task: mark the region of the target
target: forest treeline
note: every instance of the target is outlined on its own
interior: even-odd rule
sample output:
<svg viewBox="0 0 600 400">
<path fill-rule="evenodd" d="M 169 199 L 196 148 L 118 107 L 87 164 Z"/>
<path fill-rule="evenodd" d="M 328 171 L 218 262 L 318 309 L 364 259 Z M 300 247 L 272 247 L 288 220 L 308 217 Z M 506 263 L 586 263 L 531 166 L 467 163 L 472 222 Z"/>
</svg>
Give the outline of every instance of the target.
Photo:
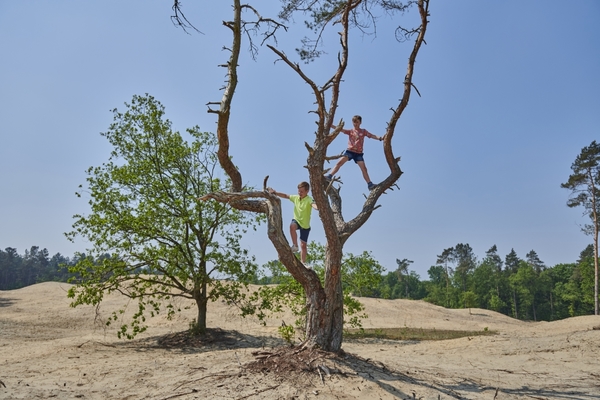
<svg viewBox="0 0 600 400">
<path fill-rule="evenodd" d="M 532 249 L 522 260 L 513 250 L 502 259 L 495 245 L 490 248 L 482 260 L 478 260 L 469 244 L 459 244 L 445 250 L 437 258 L 437 263 L 428 269 L 428 280 L 423 280 L 416 272 L 408 269 L 412 261 L 405 259 L 397 260 L 396 269 L 380 275 L 377 286 L 361 287 L 358 296 L 388 299 L 405 299 L 422 300 L 448 308 L 479 308 L 493 310 L 521 320 L 544 321 L 556 320 L 574 316 L 594 314 L 594 258 L 593 245 L 589 245 L 575 262 L 547 267 Z M 67 282 L 72 275 L 68 271 L 68 267 L 76 264 L 81 255 L 70 258 L 57 253 L 51 257 L 47 249 L 33 246 L 22 255 L 14 248 L 8 247 L 0 251 L 0 290 L 12 290 L 38 283 L 50 281 Z M 264 274 L 253 279 L 255 284 L 277 283 L 272 276 Z"/>
<path fill-rule="evenodd" d="M 361 287 L 354 294 L 361 297 L 422 300 L 448 308 L 479 308 L 491 310 L 522 320 L 545 321 L 558 320 L 573 316 L 594 314 L 594 257 L 593 244 L 585 248 L 576 262 L 547 267 L 532 249 L 522 260 L 513 249 L 503 259 L 498 253 L 495 245 L 488 250 L 484 259 L 479 262 L 469 244 L 458 244 L 454 247 L 446 249 L 437 258 L 436 264 L 428 269 L 428 280 L 422 280 L 416 272 L 408 269 L 412 261 L 405 259 L 397 259 L 397 269 L 380 275 L 379 284 L 371 287 Z M 279 283 L 277 277 L 265 276 L 256 280 L 257 284 Z M 368 270 L 370 266 L 364 265 L 363 270 Z M 365 263 L 376 262 L 365 259 Z"/>
<path fill-rule="evenodd" d="M 17 289 L 38 283 L 50 281 L 66 282 L 71 275 L 68 271 L 68 266 L 76 264 L 77 258 L 70 259 L 70 258 L 57 253 L 51 257 L 47 248 L 41 249 L 37 246 L 33 246 L 22 255 L 18 254 L 17 249 L 8 247 L 4 250 L 0 250 L 0 290 L 10 290 Z"/>
</svg>

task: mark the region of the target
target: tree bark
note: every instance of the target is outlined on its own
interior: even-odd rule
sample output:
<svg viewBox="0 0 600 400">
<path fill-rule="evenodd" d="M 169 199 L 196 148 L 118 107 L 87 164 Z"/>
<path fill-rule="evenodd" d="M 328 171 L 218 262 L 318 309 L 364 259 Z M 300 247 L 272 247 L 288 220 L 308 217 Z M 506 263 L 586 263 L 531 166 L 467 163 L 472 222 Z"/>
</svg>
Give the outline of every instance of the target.
<svg viewBox="0 0 600 400">
<path fill-rule="evenodd" d="M 201 282 L 194 282 L 194 289 L 192 292 L 192 297 L 193 297 L 197 307 L 197 314 L 195 332 L 198 334 L 202 335 L 206 334 L 207 326 L 206 322 L 207 316 L 207 292 L 208 286 L 205 280 Z"/>
<path fill-rule="evenodd" d="M 590 169 L 589 178 L 590 182 L 592 190 L 591 189 L 592 194 L 591 198 L 592 202 L 592 217 L 594 225 L 594 267 L 595 271 L 594 286 L 594 293 L 595 315 L 599 315 L 599 308 L 598 287 L 599 283 L 598 270 L 599 263 L 598 258 L 598 245 L 599 225 L 597 209 L 596 198 L 596 190 L 594 182 L 594 177 Z"/>
<path fill-rule="evenodd" d="M 232 164 L 229 152 L 228 124 L 231 110 L 230 106 L 237 84 L 237 65 L 244 22 L 241 17 L 242 6 L 239 0 L 234 0 L 234 21 L 224 23 L 233 33 L 232 54 L 226 66 L 228 70 L 228 79 L 221 101 L 217 103 L 209 103 L 209 112 L 218 114 L 217 133 L 219 143 L 218 158 L 232 182 L 232 191 L 213 193 L 202 198 L 228 203 L 238 209 L 263 213 L 267 216 L 268 236 L 277 252 L 279 259 L 289 272 L 302 286 L 306 294 L 307 310 L 306 330 L 307 338 L 303 346 L 320 348 L 324 350 L 336 352 L 341 349 L 343 334 L 343 297 L 341 276 L 343 245 L 350 236 L 365 224 L 377 206 L 378 199 L 386 190 L 392 190 L 402 173 L 398 163 L 400 159 L 393 155 L 392 140 L 396 124 L 408 104 L 413 85 L 414 64 L 426 32 L 429 0 L 418 0 L 417 5 L 421 19 L 408 64 L 403 86 L 403 96 L 388 122 L 384 143 L 384 153 L 390 171 L 389 176 L 367 195 L 361 213 L 346 222 L 342 214 L 342 201 L 338 188 L 326 182 L 323 175 L 328 146 L 336 137 L 343 127 L 343 121 L 330 133 L 338 105 L 340 87 L 348 61 L 348 35 L 351 22 L 351 14 L 361 5 L 368 9 L 369 4 L 362 0 L 347 1 L 337 16 L 342 27 L 340 34 L 340 47 L 337 70 L 325 84 L 320 86 L 307 77 L 298 64 L 290 61 L 285 54 L 272 46 L 267 46 L 284 61 L 311 89 L 316 103 L 317 128 L 313 145 L 304 144 L 308 151 L 307 166 L 314 200 L 319 210 L 319 218 L 323 226 L 326 239 L 325 278 L 323 286 L 315 272 L 307 268 L 295 257 L 283 232 L 280 199 L 266 190 L 266 177 L 261 191 L 246 192 L 242 186 L 241 172 Z M 219 104 L 219 110 L 210 108 L 213 104 Z M 330 99 L 327 105 L 326 93 Z"/>
</svg>

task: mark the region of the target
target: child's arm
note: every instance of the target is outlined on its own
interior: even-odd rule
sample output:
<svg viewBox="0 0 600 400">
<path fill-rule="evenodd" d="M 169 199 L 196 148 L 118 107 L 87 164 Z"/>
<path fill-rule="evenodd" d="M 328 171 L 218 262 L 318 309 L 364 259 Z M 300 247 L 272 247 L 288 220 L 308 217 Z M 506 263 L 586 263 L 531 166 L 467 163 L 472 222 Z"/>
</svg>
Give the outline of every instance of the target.
<svg viewBox="0 0 600 400">
<path fill-rule="evenodd" d="M 366 132 L 366 136 L 372 139 L 377 139 L 375 140 L 383 141 L 385 137 L 385 135 L 380 137 L 373 134 L 367 131 Z"/>
<path fill-rule="evenodd" d="M 345 134 L 348 134 L 352 131 L 348 129 L 342 129 L 339 131 Z M 333 125 L 332 124 L 331 129 L 335 130 L 336 128 L 337 130 L 337 126 Z"/>
<path fill-rule="evenodd" d="M 278 192 L 273 189 L 269 187 L 267 190 L 270 192 L 268 193 L 274 194 L 282 198 L 289 199 L 289 195 L 287 194 Z"/>
</svg>

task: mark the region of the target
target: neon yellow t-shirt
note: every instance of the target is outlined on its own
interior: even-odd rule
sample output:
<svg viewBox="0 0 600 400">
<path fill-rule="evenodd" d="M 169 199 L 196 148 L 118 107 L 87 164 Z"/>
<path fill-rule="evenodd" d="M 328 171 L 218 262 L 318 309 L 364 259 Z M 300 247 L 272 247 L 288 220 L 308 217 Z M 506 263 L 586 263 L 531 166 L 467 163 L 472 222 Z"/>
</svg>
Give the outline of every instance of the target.
<svg viewBox="0 0 600 400">
<path fill-rule="evenodd" d="M 293 214 L 295 220 L 297 221 L 301 228 L 306 229 L 310 229 L 310 223 L 312 208 L 313 199 L 308 195 L 301 199 L 299 195 L 290 195 L 289 200 L 294 203 L 294 207 Z"/>
</svg>

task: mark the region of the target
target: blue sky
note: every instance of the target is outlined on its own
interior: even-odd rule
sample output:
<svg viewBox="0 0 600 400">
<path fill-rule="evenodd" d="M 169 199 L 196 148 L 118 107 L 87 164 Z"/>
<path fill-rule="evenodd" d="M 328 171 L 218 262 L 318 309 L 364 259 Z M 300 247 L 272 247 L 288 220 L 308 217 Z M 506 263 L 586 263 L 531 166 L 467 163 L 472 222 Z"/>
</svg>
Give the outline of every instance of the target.
<svg viewBox="0 0 600 400">
<path fill-rule="evenodd" d="M 395 269 L 397 257 L 415 261 L 410 267 L 424 279 L 443 249 L 468 242 L 480 260 L 494 243 L 503 259 L 513 248 L 522 259 L 532 249 L 548 266 L 575 261 L 591 239 L 580 231 L 583 210 L 567 208 L 568 191 L 559 187 L 571 173 L 570 166 L 583 147 L 600 138 L 600 2 L 593 0 L 568 2 L 554 0 L 508 1 L 433 1 L 427 40 L 418 57 L 414 82 L 422 96 L 413 95 L 392 139 L 396 155 L 402 156 L 400 189 L 381 197 L 381 206 L 362 229 L 348 241 L 344 251 L 358 254 L 367 249 L 388 269 Z M 69 256 L 90 246 L 81 239 L 72 244 L 62 235 L 71 228 L 73 214 L 89 212 L 86 200 L 74 196 L 79 184 L 85 183 L 85 169 L 106 162 L 111 148 L 100 135 L 112 121 L 111 109 L 123 107 L 136 94 L 149 93 L 162 102 L 171 121 L 178 131 L 198 124 L 203 131 L 215 131 L 215 115 L 207 113 L 205 103 L 220 100 L 225 70 L 218 67 L 229 55 L 221 49 L 229 43 L 229 33 L 220 21 L 232 18 L 228 1 L 211 2 L 210 13 L 194 2 L 183 2 L 186 15 L 203 33 L 187 34 L 170 23 L 171 1 L 54 1 L 0 2 L 0 137 L 0 176 L 3 184 L 0 199 L 0 248 L 15 247 L 20 254 L 33 245 Z M 233 104 L 230 151 L 247 184 L 260 186 L 265 175 L 278 191 L 293 193 L 298 182 L 306 179 L 304 141 L 312 142 L 314 128 L 313 101 L 309 88 L 267 48 L 261 48 L 256 62 L 245 53 L 240 61 L 240 84 Z M 392 36 L 394 25 L 391 19 L 382 15 L 377 24 L 377 37 L 353 34 L 349 66 L 337 115 L 349 124 L 353 114 L 363 115 L 363 127 L 380 136 L 399 98 L 410 45 L 397 43 Z M 344 213 L 347 220 L 360 211 L 366 187 L 357 167 L 349 162 L 342 169 Z M 326 57 L 302 68 L 321 84 L 335 69 L 335 34 L 326 36 Z M 383 179 L 387 171 L 380 142 L 366 141 L 365 158 L 372 180 Z M 244 241 L 261 263 L 277 257 L 262 226 Z M 286 37 L 280 37 L 279 47 L 292 57 L 302 35 L 300 18 Z M 323 231 L 315 214 L 311 239 L 323 242 Z M 330 147 L 331 154 L 342 152 L 347 143 L 341 135 Z M 260 8 L 264 16 L 274 15 L 279 1 Z M 283 202 L 286 226 L 291 216 L 291 203 Z"/>
</svg>

